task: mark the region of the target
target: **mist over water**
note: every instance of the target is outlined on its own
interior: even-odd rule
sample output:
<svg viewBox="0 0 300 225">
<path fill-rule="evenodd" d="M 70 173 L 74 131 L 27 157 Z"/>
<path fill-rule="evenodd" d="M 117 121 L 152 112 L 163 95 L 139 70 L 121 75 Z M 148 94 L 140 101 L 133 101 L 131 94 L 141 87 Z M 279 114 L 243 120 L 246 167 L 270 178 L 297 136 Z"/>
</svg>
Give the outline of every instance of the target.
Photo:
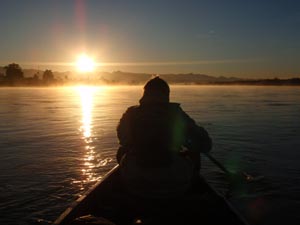
<svg viewBox="0 0 300 225">
<path fill-rule="evenodd" d="M 74 200 L 101 178 L 116 164 L 115 156 L 118 145 L 116 134 L 116 127 L 121 116 L 128 106 L 137 104 L 142 94 L 142 86 L 120 86 L 116 87 L 80 87 L 58 88 L 0 88 L 0 224 L 49 224 Z M 300 206 L 300 89 L 296 87 L 225 86 L 171 86 L 171 100 L 180 103 L 183 109 L 202 126 L 206 128 L 215 143 L 211 154 L 232 171 L 244 171 L 257 176 L 263 175 L 264 179 L 249 184 L 232 187 L 221 170 L 203 157 L 202 174 L 221 192 L 229 195 L 232 202 L 252 224 L 280 224 L 284 221 L 291 221 L 286 224 L 296 224 L 300 219 L 298 213 Z"/>
</svg>

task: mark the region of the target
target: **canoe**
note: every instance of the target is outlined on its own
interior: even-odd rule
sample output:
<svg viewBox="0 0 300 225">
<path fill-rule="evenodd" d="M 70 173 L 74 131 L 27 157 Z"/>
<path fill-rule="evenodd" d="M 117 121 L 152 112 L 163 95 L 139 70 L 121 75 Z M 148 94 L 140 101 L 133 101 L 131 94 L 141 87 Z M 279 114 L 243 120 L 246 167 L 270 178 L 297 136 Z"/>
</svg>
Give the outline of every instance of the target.
<svg viewBox="0 0 300 225">
<path fill-rule="evenodd" d="M 218 224 L 247 225 L 248 223 L 229 201 L 217 192 L 203 177 L 199 175 L 191 189 L 184 196 L 180 196 L 173 198 L 158 199 L 141 197 L 128 193 L 122 185 L 119 168 L 117 165 L 89 190 L 62 213 L 54 223 L 55 225 L 86 224 L 107 224 L 111 225 L 116 224 L 165 224 L 163 225 L 172 224 Z"/>
</svg>

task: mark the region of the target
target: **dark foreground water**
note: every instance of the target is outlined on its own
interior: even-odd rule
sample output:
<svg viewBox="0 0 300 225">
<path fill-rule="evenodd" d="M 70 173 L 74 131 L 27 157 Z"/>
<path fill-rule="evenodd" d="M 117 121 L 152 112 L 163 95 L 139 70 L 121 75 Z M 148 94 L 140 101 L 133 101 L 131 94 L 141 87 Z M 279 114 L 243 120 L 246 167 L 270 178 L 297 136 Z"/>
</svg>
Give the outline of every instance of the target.
<svg viewBox="0 0 300 225">
<path fill-rule="evenodd" d="M 142 87 L 76 87 L 72 88 L 0 88 L 0 224 L 50 224 L 73 201 L 104 175 L 116 164 L 115 157 L 117 142 L 115 129 L 121 115 L 129 105 L 136 104 L 142 93 Z M 197 122 L 208 130 L 214 141 L 213 155 L 232 171 L 245 171 L 257 176 L 263 175 L 264 179 L 247 184 L 230 185 L 221 170 L 203 157 L 203 173 L 220 192 L 230 194 L 232 202 L 252 224 L 299 224 L 300 196 L 300 87 L 211 86 L 183 86 L 171 88 L 173 101 L 181 102 L 183 107 Z"/>
</svg>

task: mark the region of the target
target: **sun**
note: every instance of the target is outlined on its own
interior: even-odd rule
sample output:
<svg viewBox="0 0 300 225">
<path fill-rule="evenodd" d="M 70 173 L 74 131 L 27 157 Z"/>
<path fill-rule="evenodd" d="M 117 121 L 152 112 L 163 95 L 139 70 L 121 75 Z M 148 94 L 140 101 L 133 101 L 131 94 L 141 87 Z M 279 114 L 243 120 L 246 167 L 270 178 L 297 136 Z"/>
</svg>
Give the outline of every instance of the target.
<svg viewBox="0 0 300 225">
<path fill-rule="evenodd" d="M 78 56 L 76 63 L 76 66 L 79 72 L 90 72 L 94 71 L 95 67 L 95 63 L 93 59 L 85 54 L 80 54 L 82 55 Z"/>
</svg>

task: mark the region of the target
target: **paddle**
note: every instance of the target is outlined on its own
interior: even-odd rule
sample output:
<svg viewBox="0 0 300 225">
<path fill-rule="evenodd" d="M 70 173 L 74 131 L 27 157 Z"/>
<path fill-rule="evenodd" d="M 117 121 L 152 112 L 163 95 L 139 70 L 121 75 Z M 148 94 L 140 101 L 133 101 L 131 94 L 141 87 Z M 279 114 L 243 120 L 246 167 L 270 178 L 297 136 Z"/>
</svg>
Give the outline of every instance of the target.
<svg viewBox="0 0 300 225">
<path fill-rule="evenodd" d="M 208 153 L 204 153 L 204 155 L 205 155 L 214 163 L 222 170 L 228 175 L 230 176 L 234 175 L 236 175 L 232 173 L 218 161 L 212 156 Z M 263 176 L 261 176 L 255 177 L 245 172 L 241 172 L 241 175 L 249 182 L 258 180 L 263 178 Z"/>
</svg>

